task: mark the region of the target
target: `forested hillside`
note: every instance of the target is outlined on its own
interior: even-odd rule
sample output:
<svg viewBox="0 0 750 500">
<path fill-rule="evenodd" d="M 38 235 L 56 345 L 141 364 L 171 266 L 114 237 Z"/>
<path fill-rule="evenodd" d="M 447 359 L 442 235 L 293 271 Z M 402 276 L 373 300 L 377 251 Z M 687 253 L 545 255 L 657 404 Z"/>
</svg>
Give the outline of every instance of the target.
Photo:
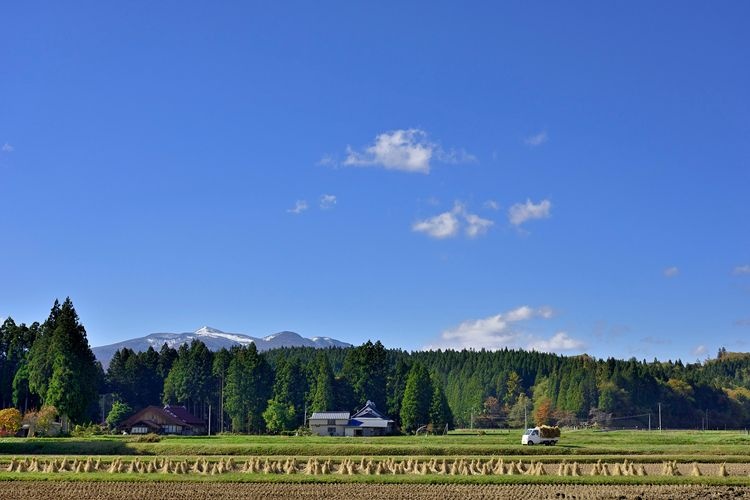
<svg viewBox="0 0 750 500">
<path fill-rule="evenodd" d="M 182 403 L 198 416 L 206 416 L 210 405 L 214 416 L 214 430 L 242 432 L 284 432 L 303 425 L 305 412 L 328 410 L 354 410 L 370 399 L 408 432 L 428 423 L 435 432 L 444 430 L 446 425 L 484 427 L 519 427 L 527 423 L 617 427 L 657 427 L 660 406 L 664 428 L 744 428 L 750 425 L 750 354 L 719 351 L 716 359 L 690 365 L 679 361 L 599 360 L 585 355 L 571 357 L 519 350 L 481 351 L 434 351 L 406 352 L 370 342 L 354 348 L 288 348 L 259 353 L 253 345 L 214 352 L 197 340 L 176 350 L 166 346 L 137 353 L 125 348 L 116 352 L 106 374 L 94 360 L 70 299 L 61 304 L 56 303 L 44 324 L 18 325 L 9 317 L 0 328 L 0 405 L 17 407 L 24 412 L 50 405 L 76 422 L 101 421 L 102 410 L 97 400 L 116 403 L 108 422 L 113 425 L 132 412 L 151 404 Z"/>
</svg>

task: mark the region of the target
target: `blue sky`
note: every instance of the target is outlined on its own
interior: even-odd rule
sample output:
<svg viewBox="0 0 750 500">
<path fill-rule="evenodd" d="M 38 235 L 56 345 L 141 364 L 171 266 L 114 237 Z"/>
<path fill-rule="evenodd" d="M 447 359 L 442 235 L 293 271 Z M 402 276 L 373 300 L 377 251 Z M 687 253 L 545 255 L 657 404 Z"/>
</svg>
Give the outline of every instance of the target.
<svg viewBox="0 0 750 500">
<path fill-rule="evenodd" d="M 437 2 L 273 2 L 268 5 L 246 2 L 10 3 L 0 18 L 0 316 L 27 322 L 45 319 L 54 298 L 71 296 L 95 346 L 159 331 L 192 331 L 203 325 L 257 336 L 290 329 L 306 336 L 329 336 L 357 344 L 375 338 L 390 347 L 518 347 L 616 357 L 703 359 L 721 347 L 747 351 L 750 328 L 750 39 L 748 2 L 491 2 L 464 4 Z"/>
</svg>

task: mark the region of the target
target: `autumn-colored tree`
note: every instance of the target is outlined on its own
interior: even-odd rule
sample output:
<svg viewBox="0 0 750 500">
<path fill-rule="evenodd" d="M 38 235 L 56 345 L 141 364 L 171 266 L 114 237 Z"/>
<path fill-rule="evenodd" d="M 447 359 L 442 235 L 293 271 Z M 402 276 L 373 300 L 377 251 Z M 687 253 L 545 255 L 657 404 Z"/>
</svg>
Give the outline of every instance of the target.
<svg viewBox="0 0 750 500">
<path fill-rule="evenodd" d="M 484 413 L 492 416 L 499 415 L 501 411 L 501 406 L 500 402 L 496 397 L 492 396 L 488 396 L 485 400 L 483 404 L 484 409 Z"/>
<path fill-rule="evenodd" d="M 537 426 L 546 425 L 549 423 L 552 413 L 551 402 L 549 398 L 544 398 L 546 399 L 541 400 L 537 406 L 534 411 L 534 421 Z"/>
<path fill-rule="evenodd" d="M 52 428 L 52 425 L 58 417 L 58 410 L 53 406 L 45 406 L 37 412 L 27 412 L 23 418 L 23 423 L 29 425 L 29 431 L 28 436 L 33 437 L 36 435 L 45 436 L 49 435 Z"/>
<path fill-rule="evenodd" d="M 8 408 L 6 409 L 0 410 L 0 435 L 13 435 L 21 428 L 21 415 L 19 410 L 15 408 Z"/>
</svg>

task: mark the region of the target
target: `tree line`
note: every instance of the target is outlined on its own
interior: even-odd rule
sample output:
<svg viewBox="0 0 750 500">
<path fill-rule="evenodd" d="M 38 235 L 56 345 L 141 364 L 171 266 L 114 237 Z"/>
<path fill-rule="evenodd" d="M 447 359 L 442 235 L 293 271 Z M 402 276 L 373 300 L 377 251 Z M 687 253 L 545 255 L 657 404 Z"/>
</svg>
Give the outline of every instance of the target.
<svg viewBox="0 0 750 500">
<path fill-rule="evenodd" d="M 407 351 L 386 348 L 379 342 L 348 348 L 285 348 L 259 353 L 254 345 L 211 351 L 199 340 L 174 348 L 167 345 L 138 353 L 126 348 L 115 352 L 106 373 L 92 355 L 84 329 L 70 299 L 55 303 L 46 321 L 27 326 L 6 318 L 0 329 L 0 407 L 15 407 L 24 413 L 50 405 L 73 422 L 102 422 L 102 395 L 108 394 L 113 402 L 107 421 L 113 426 L 134 412 L 149 405 L 184 404 L 193 414 L 206 418 L 212 409 L 213 430 L 249 433 L 288 433 L 304 425 L 306 416 L 316 411 L 354 411 L 370 399 L 405 432 L 413 432 L 422 427 L 431 432 L 441 432 L 450 427 L 519 427 L 527 424 L 592 425 L 611 427 L 645 427 L 650 418 L 655 428 L 657 406 L 662 406 L 664 428 L 746 428 L 750 422 L 750 355 L 720 350 L 715 360 L 684 364 L 680 361 L 596 359 L 586 355 L 568 356 L 519 350 Z"/>
</svg>

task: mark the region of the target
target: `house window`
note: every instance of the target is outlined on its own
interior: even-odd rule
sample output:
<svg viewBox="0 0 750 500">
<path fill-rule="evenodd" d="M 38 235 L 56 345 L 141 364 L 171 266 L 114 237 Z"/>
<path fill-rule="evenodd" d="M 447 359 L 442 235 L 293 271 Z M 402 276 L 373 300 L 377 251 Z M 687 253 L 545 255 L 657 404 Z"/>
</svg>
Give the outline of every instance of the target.
<svg viewBox="0 0 750 500">
<path fill-rule="evenodd" d="M 336 428 L 334 427 L 328 427 L 328 434 L 332 436 L 336 434 Z"/>
<path fill-rule="evenodd" d="M 335 419 L 328 419 L 326 424 L 330 426 L 335 425 Z"/>
<path fill-rule="evenodd" d="M 131 428 L 131 434 L 144 434 L 148 433 L 148 427 L 144 426 L 135 426 Z"/>
</svg>

